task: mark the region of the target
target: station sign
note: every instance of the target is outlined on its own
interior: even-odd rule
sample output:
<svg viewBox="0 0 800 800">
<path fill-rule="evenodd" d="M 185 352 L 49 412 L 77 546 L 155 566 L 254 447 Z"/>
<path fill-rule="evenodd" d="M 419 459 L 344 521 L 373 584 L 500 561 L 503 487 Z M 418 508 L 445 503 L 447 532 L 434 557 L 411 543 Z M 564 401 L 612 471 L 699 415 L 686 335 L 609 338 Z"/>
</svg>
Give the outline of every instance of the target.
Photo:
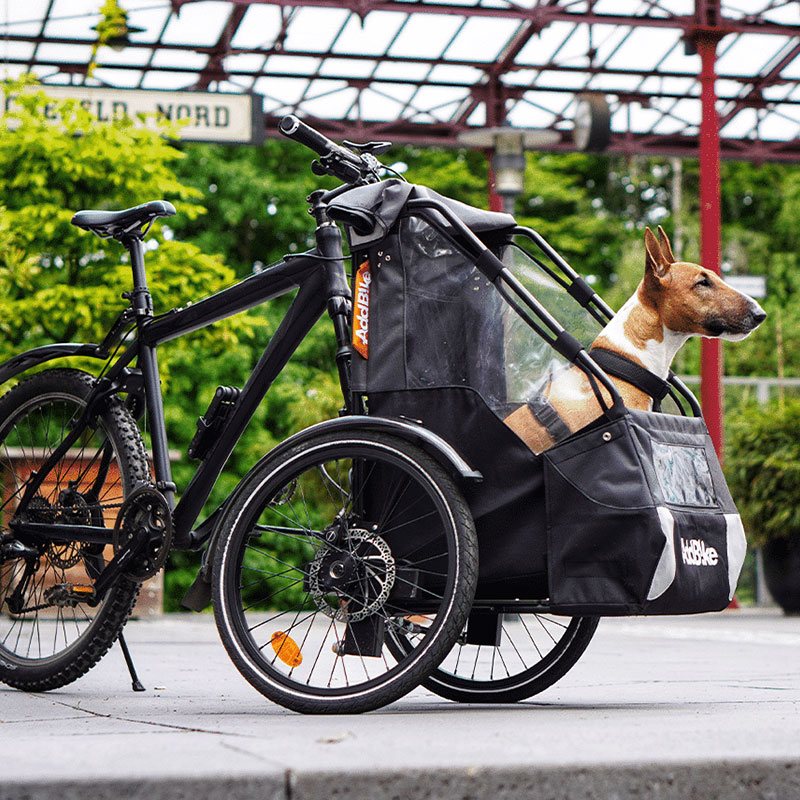
<svg viewBox="0 0 800 800">
<path fill-rule="evenodd" d="M 260 95 L 245 93 L 240 94 L 212 92 L 114 89 L 98 87 L 42 85 L 33 88 L 41 90 L 56 101 L 73 99 L 101 121 L 127 117 L 133 120 L 163 119 L 176 123 L 180 140 L 239 144 L 260 144 L 264 138 L 264 129 L 262 99 Z M 7 96 L 3 104 L 6 110 L 13 104 L 13 96 Z M 55 105 L 45 109 L 56 119 Z"/>
<path fill-rule="evenodd" d="M 737 290 L 747 295 L 756 299 L 762 299 L 767 295 L 766 279 L 764 275 L 726 275 L 724 278 L 725 282 Z"/>
</svg>

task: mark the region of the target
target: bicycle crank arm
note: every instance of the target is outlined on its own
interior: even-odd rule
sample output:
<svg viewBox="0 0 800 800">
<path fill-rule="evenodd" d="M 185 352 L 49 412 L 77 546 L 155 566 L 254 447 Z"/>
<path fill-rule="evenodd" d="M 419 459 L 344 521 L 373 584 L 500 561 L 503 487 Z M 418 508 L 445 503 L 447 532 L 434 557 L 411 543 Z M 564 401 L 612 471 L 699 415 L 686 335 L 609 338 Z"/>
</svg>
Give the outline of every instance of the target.
<svg viewBox="0 0 800 800">
<path fill-rule="evenodd" d="M 127 541 L 97 577 L 94 585 L 96 602 L 100 600 L 108 589 L 115 584 L 118 579 L 126 573 L 129 567 L 135 563 L 138 557 L 148 546 L 150 542 L 149 533 L 145 530 L 140 529 L 133 538 Z"/>
</svg>

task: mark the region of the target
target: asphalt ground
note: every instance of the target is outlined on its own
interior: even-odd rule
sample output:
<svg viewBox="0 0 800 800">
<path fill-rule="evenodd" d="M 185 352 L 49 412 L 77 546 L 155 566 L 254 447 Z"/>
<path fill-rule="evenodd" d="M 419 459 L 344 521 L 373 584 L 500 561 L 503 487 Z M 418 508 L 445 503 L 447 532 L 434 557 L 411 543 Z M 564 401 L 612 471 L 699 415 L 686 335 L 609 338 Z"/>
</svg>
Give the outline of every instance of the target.
<svg viewBox="0 0 800 800">
<path fill-rule="evenodd" d="M 134 693 L 118 646 L 85 677 L 61 690 L 34 695 L 0 687 L 1 800 L 140 798 L 256 798 L 290 800 L 349 798 L 640 798 L 800 798 L 800 617 L 785 617 L 774 611 L 741 610 L 694 617 L 604 619 L 581 661 L 557 684 L 531 700 L 513 705 L 476 706 L 452 703 L 420 689 L 384 709 L 359 716 L 303 717 L 272 704 L 249 686 L 227 658 L 210 615 L 174 616 L 130 622 L 125 631 L 146 692 Z"/>
</svg>

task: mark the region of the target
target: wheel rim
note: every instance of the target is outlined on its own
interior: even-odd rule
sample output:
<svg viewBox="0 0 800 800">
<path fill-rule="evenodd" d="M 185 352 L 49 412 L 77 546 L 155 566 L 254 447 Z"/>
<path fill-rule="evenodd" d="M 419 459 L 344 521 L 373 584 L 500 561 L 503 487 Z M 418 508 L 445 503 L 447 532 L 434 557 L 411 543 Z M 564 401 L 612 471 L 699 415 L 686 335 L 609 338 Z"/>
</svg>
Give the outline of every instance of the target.
<svg viewBox="0 0 800 800">
<path fill-rule="evenodd" d="M 546 614 L 500 614 L 501 636 L 499 646 L 468 644 L 462 639 L 445 658 L 431 678 L 431 682 L 478 692 L 500 692 L 536 681 L 553 667 L 574 640 L 581 624 L 581 618 L 569 619 Z"/>
<path fill-rule="evenodd" d="M 336 698 L 364 695 L 408 674 L 434 644 L 451 609 L 460 569 L 453 516 L 439 488 L 417 464 L 399 451 L 385 446 L 376 458 L 376 445 L 343 442 L 306 449 L 266 477 L 242 512 L 224 552 L 221 570 L 234 576 L 223 593 L 221 613 L 234 638 L 233 646 L 247 668 L 284 694 Z M 395 659 L 384 641 L 406 628 L 418 631 L 416 646 Z"/>
<path fill-rule="evenodd" d="M 87 591 L 105 562 L 103 552 L 71 542 L 43 548 L 35 568 L 20 557 L 0 565 L 0 656 L 9 663 L 45 664 L 63 656 L 92 635 L 107 598 L 94 607 L 75 599 Z M 27 512 L 36 521 L 101 525 L 111 525 L 124 495 L 124 475 L 114 443 L 106 435 L 104 423 L 100 420 L 97 429 L 87 431 L 65 455 L 46 478 Z M 85 401 L 67 393 L 50 392 L 38 396 L 21 405 L 0 431 L 0 530 L 7 531 L 9 521 L 15 514 L 31 472 L 50 455 L 63 437 L 71 419 L 85 407 Z M 54 587 L 66 587 L 70 590 L 61 589 L 61 598 Z M 62 596 L 69 590 L 71 597 Z"/>
</svg>

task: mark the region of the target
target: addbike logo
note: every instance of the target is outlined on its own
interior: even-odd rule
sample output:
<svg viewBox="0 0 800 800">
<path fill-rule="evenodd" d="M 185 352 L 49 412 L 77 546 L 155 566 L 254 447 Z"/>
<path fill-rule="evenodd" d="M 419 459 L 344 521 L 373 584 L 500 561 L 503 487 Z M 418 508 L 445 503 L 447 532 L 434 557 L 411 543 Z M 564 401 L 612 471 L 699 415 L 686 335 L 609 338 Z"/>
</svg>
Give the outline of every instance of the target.
<svg viewBox="0 0 800 800">
<path fill-rule="evenodd" d="M 681 537 L 681 551 L 683 563 L 688 565 L 701 566 L 716 566 L 719 560 L 718 551 L 713 547 L 708 546 L 700 539 L 695 539 L 687 540 Z"/>
<path fill-rule="evenodd" d="M 355 350 L 364 358 L 368 358 L 369 319 L 370 303 L 370 288 L 372 279 L 370 269 L 369 261 L 364 261 L 360 266 L 356 274 L 355 285 L 355 303 L 353 321 L 352 343 Z"/>
</svg>

